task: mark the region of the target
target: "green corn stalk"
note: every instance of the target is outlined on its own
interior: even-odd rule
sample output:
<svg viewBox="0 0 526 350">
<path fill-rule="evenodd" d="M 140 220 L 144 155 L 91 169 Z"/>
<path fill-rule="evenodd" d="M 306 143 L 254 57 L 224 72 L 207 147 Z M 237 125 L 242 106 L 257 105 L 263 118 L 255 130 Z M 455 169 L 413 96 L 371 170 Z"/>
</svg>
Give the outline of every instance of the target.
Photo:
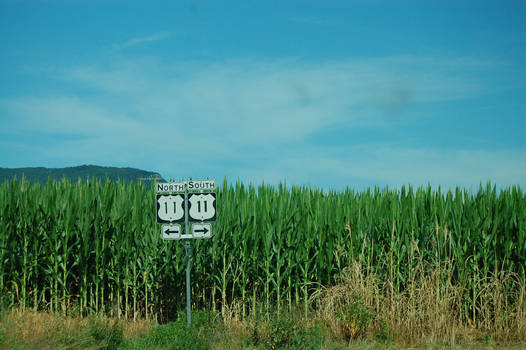
<svg viewBox="0 0 526 350">
<path fill-rule="evenodd" d="M 255 311 L 259 303 L 268 312 L 275 304 L 278 308 L 300 306 L 308 313 L 313 290 L 333 284 L 351 260 L 359 261 L 366 273 L 375 273 L 379 284 L 389 280 L 395 292 L 405 292 L 421 270 L 445 266 L 447 271 L 453 271 L 452 282 L 465 288 L 462 318 L 477 323 L 480 318 L 479 309 L 486 296 L 476 281 L 506 270 L 523 276 L 526 257 L 526 196 L 518 186 L 498 191 L 495 185 L 482 186 L 474 193 L 458 188 L 451 192 L 439 189 L 403 187 L 400 191 L 376 188 L 359 192 L 348 189 L 338 192 L 300 187 L 230 184 L 225 180 L 218 190 L 218 216 L 212 239 L 195 243 L 193 266 L 194 303 L 200 307 L 216 308 L 240 300 L 242 317 Z M 13 180 L 0 185 L 0 290 L 7 304 L 65 312 L 69 305 L 79 305 L 82 314 L 101 313 L 138 317 L 164 317 L 184 305 L 184 247 L 178 242 L 162 242 L 154 211 L 154 191 L 141 185 L 94 181 L 71 183 L 49 181 L 44 187 Z"/>
</svg>

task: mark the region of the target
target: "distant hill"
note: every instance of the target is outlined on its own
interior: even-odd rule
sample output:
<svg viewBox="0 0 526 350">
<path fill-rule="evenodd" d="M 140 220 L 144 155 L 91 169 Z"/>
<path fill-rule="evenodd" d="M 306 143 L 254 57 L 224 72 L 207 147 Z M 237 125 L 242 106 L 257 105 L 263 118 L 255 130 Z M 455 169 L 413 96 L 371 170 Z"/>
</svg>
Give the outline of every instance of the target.
<svg viewBox="0 0 526 350">
<path fill-rule="evenodd" d="M 50 177 L 53 180 L 60 180 L 64 178 L 72 182 L 77 182 L 79 178 L 84 181 L 89 178 L 94 178 L 100 180 L 107 178 L 113 181 L 121 180 L 127 182 L 134 182 L 140 180 L 147 184 L 154 180 L 165 181 L 158 173 L 132 168 L 105 167 L 93 165 L 81 165 L 81 166 L 61 168 L 27 167 L 29 168 L 0 168 L 0 184 L 7 180 L 11 180 L 16 176 L 18 180 L 24 177 L 31 182 L 38 182 L 44 185 Z"/>
</svg>

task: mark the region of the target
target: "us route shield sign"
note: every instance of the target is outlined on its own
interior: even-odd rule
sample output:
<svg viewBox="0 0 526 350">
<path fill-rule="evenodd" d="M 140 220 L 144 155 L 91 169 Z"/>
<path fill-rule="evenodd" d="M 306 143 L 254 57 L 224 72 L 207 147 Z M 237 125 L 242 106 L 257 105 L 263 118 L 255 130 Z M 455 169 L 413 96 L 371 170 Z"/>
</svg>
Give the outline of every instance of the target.
<svg viewBox="0 0 526 350">
<path fill-rule="evenodd" d="M 189 221 L 215 221 L 216 217 L 216 193 L 193 193 L 189 195 L 188 203 L 189 205 Z"/>
<path fill-rule="evenodd" d="M 216 192 L 217 185 L 215 180 L 188 180 L 190 181 L 159 183 L 156 184 L 156 214 L 157 222 L 163 224 L 161 230 L 163 239 L 170 240 L 197 238 L 210 238 L 212 230 L 212 222 L 216 220 L 217 215 Z M 191 228 L 187 226 L 184 230 L 179 223 L 184 222 L 186 218 L 192 224 Z"/>
<path fill-rule="evenodd" d="M 156 194 L 157 206 L 157 222 L 162 223 L 184 222 L 185 207 L 184 209 L 184 195 L 180 194 Z"/>
</svg>

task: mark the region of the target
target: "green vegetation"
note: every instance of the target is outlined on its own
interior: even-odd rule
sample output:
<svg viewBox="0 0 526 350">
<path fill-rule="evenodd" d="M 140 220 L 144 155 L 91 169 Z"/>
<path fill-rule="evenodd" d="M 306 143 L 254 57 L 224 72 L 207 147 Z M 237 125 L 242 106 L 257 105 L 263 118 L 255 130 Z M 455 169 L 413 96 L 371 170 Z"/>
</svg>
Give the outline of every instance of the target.
<svg viewBox="0 0 526 350">
<path fill-rule="evenodd" d="M 144 349 L 159 350 L 178 349 L 213 350 L 258 350 L 289 349 L 314 350 L 373 349 L 392 350 L 404 348 L 383 339 L 347 339 L 330 336 L 330 324 L 321 319 L 306 319 L 296 314 L 284 314 L 267 319 L 263 317 L 251 317 L 242 321 L 233 319 L 225 320 L 217 313 L 208 311 L 198 311 L 194 313 L 194 321 L 191 327 L 187 327 L 185 313 L 181 312 L 177 320 L 160 325 L 153 321 L 133 321 L 121 319 L 110 319 L 94 315 L 83 318 L 78 317 L 72 318 L 49 313 L 14 310 L 0 316 L 0 349 L 5 350 L 25 349 L 40 350 L 58 349 L 79 350 L 93 349 L 122 350 L 140 350 Z M 524 349 L 523 345 L 496 345 L 493 341 L 486 339 L 477 339 L 468 343 L 457 345 L 430 341 L 410 348 L 417 349 L 449 350 L 458 349 L 499 350 Z"/>
<path fill-rule="evenodd" d="M 25 178 L 32 183 L 37 182 L 44 186 L 49 179 L 58 181 L 66 179 L 74 183 L 79 180 L 84 181 L 88 179 L 98 179 L 100 182 L 107 178 L 115 182 L 119 180 L 129 182 L 134 182 L 140 180 L 147 185 L 156 180 L 163 180 L 158 173 L 151 172 L 138 169 L 129 168 L 106 167 L 91 165 L 84 165 L 75 167 L 57 168 L 32 167 L 30 168 L 0 168 L 0 182 L 10 181 L 16 177 L 17 179 Z"/>
<path fill-rule="evenodd" d="M 299 346 L 301 339 L 313 337 L 307 344 L 316 343 L 317 335 L 325 332 L 327 338 L 349 341 L 368 339 L 384 344 L 414 343 L 423 338 L 452 345 L 469 338 L 472 329 L 481 342 L 526 342 L 526 195 L 518 186 L 500 191 L 488 184 L 474 193 L 464 190 L 446 191 L 407 187 L 400 190 L 380 190 L 329 192 L 303 187 L 244 186 L 225 182 L 218 189 L 218 220 L 213 229 L 213 239 L 195 242 L 192 270 L 193 309 L 218 312 L 224 322 L 235 318 L 252 324 L 262 317 L 263 327 L 249 334 L 249 339 L 262 339 L 278 348 Z M 43 186 L 13 179 L 0 185 L 0 300 L 5 309 L 40 310 L 71 316 L 103 315 L 129 319 L 154 319 L 162 323 L 173 321 L 185 305 L 184 243 L 161 241 L 159 225 L 155 221 L 153 189 L 140 184 L 92 180 L 74 183 L 49 181 Z M 294 314 L 303 321 L 289 321 Z"/>
</svg>

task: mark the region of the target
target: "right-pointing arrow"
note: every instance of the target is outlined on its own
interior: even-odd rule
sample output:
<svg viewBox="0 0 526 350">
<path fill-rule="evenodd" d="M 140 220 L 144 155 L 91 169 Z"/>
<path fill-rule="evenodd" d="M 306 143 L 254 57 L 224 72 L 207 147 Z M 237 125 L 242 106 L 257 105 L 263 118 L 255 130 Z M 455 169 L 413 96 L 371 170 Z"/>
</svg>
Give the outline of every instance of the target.
<svg viewBox="0 0 526 350">
<path fill-rule="evenodd" d="M 194 232 L 199 233 L 205 234 L 209 231 L 206 226 L 202 226 L 204 227 L 201 229 L 195 229 Z"/>
<path fill-rule="evenodd" d="M 202 224 L 194 224 L 192 227 L 192 232 L 193 238 L 210 238 L 211 236 L 212 229 L 210 224 L 204 223 L 200 223 Z"/>
</svg>

